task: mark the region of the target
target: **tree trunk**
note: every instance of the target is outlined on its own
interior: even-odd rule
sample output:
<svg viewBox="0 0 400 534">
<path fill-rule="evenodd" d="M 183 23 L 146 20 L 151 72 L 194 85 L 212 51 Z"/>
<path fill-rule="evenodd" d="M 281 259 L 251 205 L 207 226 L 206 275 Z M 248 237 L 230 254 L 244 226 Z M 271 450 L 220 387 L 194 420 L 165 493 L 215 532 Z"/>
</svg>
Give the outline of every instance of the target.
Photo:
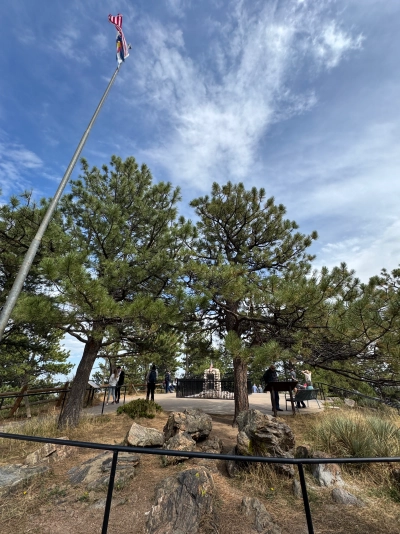
<svg viewBox="0 0 400 534">
<path fill-rule="evenodd" d="M 71 389 L 67 397 L 63 412 L 60 418 L 58 426 L 61 430 L 68 426 L 75 427 L 78 425 L 88 382 L 95 361 L 102 344 L 102 339 L 104 330 L 94 328 L 91 335 L 86 342 L 82 358 L 78 366 L 75 377 L 72 383 Z"/>
<path fill-rule="evenodd" d="M 249 409 L 249 405 L 247 387 L 247 363 L 240 358 L 234 358 L 233 362 L 234 366 L 234 399 L 235 405 L 234 424 L 236 423 L 236 419 L 240 412 L 245 411 Z"/>
</svg>

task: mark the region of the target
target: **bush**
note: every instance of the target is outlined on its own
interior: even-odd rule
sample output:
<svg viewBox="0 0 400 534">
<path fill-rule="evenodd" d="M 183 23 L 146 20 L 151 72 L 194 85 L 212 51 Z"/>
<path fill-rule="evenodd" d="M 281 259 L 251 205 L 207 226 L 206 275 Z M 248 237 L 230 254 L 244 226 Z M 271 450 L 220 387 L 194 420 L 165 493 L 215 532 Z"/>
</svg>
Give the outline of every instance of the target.
<svg viewBox="0 0 400 534">
<path fill-rule="evenodd" d="M 162 412 L 162 407 L 158 404 L 153 401 L 148 401 L 144 399 L 137 399 L 117 408 L 117 414 L 125 413 L 133 419 L 142 417 L 151 419 L 154 418 L 156 413 Z"/>
<path fill-rule="evenodd" d="M 354 414 L 329 414 L 318 423 L 311 427 L 309 431 L 310 436 L 314 443 L 315 448 L 320 449 L 334 456 L 351 457 L 385 457 L 398 456 L 400 452 L 400 429 L 391 418 L 385 418 L 381 416 Z"/>
</svg>

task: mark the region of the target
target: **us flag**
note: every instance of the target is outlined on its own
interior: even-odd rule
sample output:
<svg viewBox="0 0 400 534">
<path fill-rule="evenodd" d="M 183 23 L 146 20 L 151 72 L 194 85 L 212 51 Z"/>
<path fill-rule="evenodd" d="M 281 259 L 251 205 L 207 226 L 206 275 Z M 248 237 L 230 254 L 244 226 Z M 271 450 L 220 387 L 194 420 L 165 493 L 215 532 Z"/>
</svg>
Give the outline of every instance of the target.
<svg viewBox="0 0 400 534">
<path fill-rule="evenodd" d="M 122 16 L 123 15 L 119 14 L 115 16 L 109 15 L 108 18 L 109 22 L 114 25 L 118 33 L 116 41 L 117 52 L 116 57 L 119 64 L 125 60 L 129 55 L 129 48 L 125 39 L 122 29 Z"/>
</svg>

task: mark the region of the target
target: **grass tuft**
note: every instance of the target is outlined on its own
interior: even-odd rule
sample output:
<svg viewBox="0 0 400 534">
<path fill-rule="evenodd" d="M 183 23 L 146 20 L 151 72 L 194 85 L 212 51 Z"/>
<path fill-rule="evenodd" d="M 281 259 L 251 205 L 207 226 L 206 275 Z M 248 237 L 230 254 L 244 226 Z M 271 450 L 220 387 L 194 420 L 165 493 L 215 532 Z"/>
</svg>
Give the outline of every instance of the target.
<svg viewBox="0 0 400 534">
<path fill-rule="evenodd" d="M 119 407 L 117 410 L 117 414 L 121 414 L 124 413 L 128 415 L 133 419 L 140 418 L 147 418 L 151 419 L 155 417 L 156 413 L 163 412 L 162 407 L 153 401 L 148 401 L 144 399 L 137 399 Z"/>
</svg>

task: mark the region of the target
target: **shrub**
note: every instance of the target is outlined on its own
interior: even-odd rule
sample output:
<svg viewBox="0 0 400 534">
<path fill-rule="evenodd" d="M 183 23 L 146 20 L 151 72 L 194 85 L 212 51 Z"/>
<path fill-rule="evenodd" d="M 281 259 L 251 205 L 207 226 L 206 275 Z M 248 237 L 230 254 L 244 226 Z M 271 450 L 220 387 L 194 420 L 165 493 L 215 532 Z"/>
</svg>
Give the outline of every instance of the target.
<svg viewBox="0 0 400 534">
<path fill-rule="evenodd" d="M 335 456 L 352 457 L 385 457 L 398 456 L 400 452 L 400 428 L 389 418 L 385 418 L 381 416 L 344 413 L 344 414 L 328 414 L 308 430 L 315 447 Z"/>
<path fill-rule="evenodd" d="M 142 417 L 151 419 L 154 418 L 156 413 L 162 412 L 162 407 L 158 404 L 153 401 L 148 401 L 144 399 L 137 399 L 117 408 L 117 414 L 125 413 L 133 419 Z"/>
</svg>

